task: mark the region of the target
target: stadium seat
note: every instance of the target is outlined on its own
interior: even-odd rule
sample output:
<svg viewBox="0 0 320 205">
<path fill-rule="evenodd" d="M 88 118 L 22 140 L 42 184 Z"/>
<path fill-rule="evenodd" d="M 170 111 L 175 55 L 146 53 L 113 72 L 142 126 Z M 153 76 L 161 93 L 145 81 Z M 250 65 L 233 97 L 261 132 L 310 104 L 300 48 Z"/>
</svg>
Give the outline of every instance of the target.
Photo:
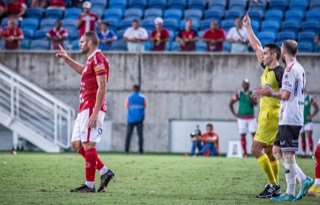
<svg viewBox="0 0 320 205">
<path fill-rule="evenodd" d="M 296 40 L 296 34 L 293 32 L 279 32 L 278 35 L 278 42 L 282 44 L 282 42 L 288 39 Z"/>
<path fill-rule="evenodd" d="M 301 53 L 309 53 L 313 52 L 313 43 L 305 42 L 299 42 L 298 45 L 298 52 Z"/>
<path fill-rule="evenodd" d="M 224 11 L 226 7 L 227 3 L 227 1 L 225 0 L 209 0 L 209 9 L 215 9 Z"/>
<path fill-rule="evenodd" d="M 179 25 L 177 21 L 178 20 L 172 19 L 165 19 L 164 22 L 163 27 L 167 29 L 172 31 L 176 31 L 179 27 Z"/>
<path fill-rule="evenodd" d="M 44 9 L 40 8 L 31 8 L 27 9 L 25 17 L 28 18 L 34 18 L 39 20 L 42 19 L 44 13 Z"/>
<path fill-rule="evenodd" d="M 261 27 L 261 31 L 267 31 L 271 32 L 276 33 L 278 32 L 280 27 L 280 23 L 276 21 L 263 21 Z"/>
<path fill-rule="evenodd" d="M 320 12 L 318 10 L 314 10 L 312 11 L 308 11 L 306 15 L 306 21 L 315 21 L 320 22 Z"/>
<path fill-rule="evenodd" d="M 123 18 L 123 11 L 120 9 L 115 8 L 112 8 L 105 10 L 104 15 L 104 19 L 111 19 L 109 18 L 115 19 L 119 21 Z"/>
<path fill-rule="evenodd" d="M 143 10 L 146 8 L 147 4 L 146 0 L 129 0 L 129 8 L 135 8 Z"/>
<path fill-rule="evenodd" d="M 110 50 L 117 51 L 127 51 L 127 43 L 121 40 L 116 40 L 118 41 L 114 41 L 112 42 Z"/>
<path fill-rule="evenodd" d="M 198 32 L 198 38 L 201 40 L 203 38 L 204 34 L 206 31 L 207 30 L 203 30 L 203 31 Z"/>
<path fill-rule="evenodd" d="M 175 32 L 173 31 L 168 30 L 168 31 L 170 38 L 170 42 L 172 42 L 174 40 L 175 36 Z M 171 45 L 170 44 L 170 46 L 171 46 Z"/>
<path fill-rule="evenodd" d="M 267 43 L 271 43 L 275 42 L 276 38 L 276 37 L 275 33 L 266 31 L 265 32 L 261 32 L 257 35 L 258 39 L 262 42 L 262 41 L 265 42 L 264 46 Z"/>
<path fill-rule="evenodd" d="M 100 19 L 103 17 L 104 13 L 104 8 L 100 8 L 94 7 L 96 8 L 92 8 L 91 11 L 91 12 L 96 14 Z"/>
<path fill-rule="evenodd" d="M 180 43 L 178 42 L 172 42 L 171 49 L 171 51 L 180 51 Z"/>
<path fill-rule="evenodd" d="M 127 9 L 125 12 L 125 18 L 128 18 L 141 19 L 143 15 L 143 11 L 140 9 L 134 8 L 130 8 L 132 9 Z"/>
<path fill-rule="evenodd" d="M 44 40 L 34 40 L 31 42 L 30 49 L 33 50 L 50 50 L 50 41 Z"/>
<path fill-rule="evenodd" d="M 20 49 L 23 50 L 29 50 L 30 48 L 31 41 L 27 39 L 24 39 L 20 41 Z"/>
<path fill-rule="evenodd" d="M 76 24 L 77 20 L 75 19 L 63 19 L 61 22 L 63 27 L 67 29 L 67 31 L 77 29 Z"/>
<path fill-rule="evenodd" d="M 203 41 L 199 41 L 197 42 L 196 43 L 196 51 L 199 52 L 206 52 L 207 51 L 206 46 L 207 46 L 206 43 L 202 42 Z"/>
<path fill-rule="evenodd" d="M 203 20 L 202 22 L 201 20 L 200 31 L 205 31 L 210 28 L 210 27 L 212 20 Z M 220 24 L 218 21 L 218 26 Z"/>
<path fill-rule="evenodd" d="M 291 11 L 287 11 L 285 16 L 285 20 L 288 21 L 295 21 L 300 22 L 300 26 L 302 23 L 302 21 L 304 17 L 304 12 L 299 10 L 289 10 Z"/>
<path fill-rule="evenodd" d="M 203 13 L 201 10 L 191 9 L 187 10 L 185 10 L 185 19 L 195 19 L 199 21 L 202 19 Z"/>
<path fill-rule="evenodd" d="M 224 16 L 225 15 L 225 11 L 214 9 L 209 9 L 211 10 L 207 10 L 205 14 L 205 19 L 214 20 L 212 19 L 218 20 L 220 21 Z"/>
<path fill-rule="evenodd" d="M 171 9 L 175 9 L 184 10 L 186 6 L 186 0 L 169 0 L 168 4 L 168 8 Z"/>
<path fill-rule="evenodd" d="M 68 8 L 65 10 L 65 14 L 64 18 L 67 19 L 78 19 L 78 17 L 82 12 L 83 11 L 79 8 Z"/>
<path fill-rule="evenodd" d="M 148 5 L 149 9 L 159 9 L 164 10 L 166 8 L 167 0 L 149 0 L 149 4 Z"/>
<path fill-rule="evenodd" d="M 145 10 L 144 18 L 147 19 L 154 19 L 158 17 L 162 17 L 163 15 L 163 11 L 160 9 L 149 9 Z"/>
<path fill-rule="evenodd" d="M 116 34 L 118 38 L 118 40 L 122 40 L 123 36 L 123 35 L 125 32 L 125 30 L 118 30 Z"/>
<path fill-rule="evenodd" d="M 263 12 L 260 10 L 251 10 L 249 13 L 250 18 L 253 22 L 253 20 L 256 21 L 261 22 L 263 16 Z"/>
<path fill-rule="evenodd" d="M 92 5 L 91 9 L 92 8 L 98 8 L 105 9 L 107 6 L 107 2 L 109 1 L 97 0 L 90 0 L 90 1 Z"/>
<path fill-rule="evenodd" d="M 183 12 L 181 10 L 177 9 L 167 9 L 169 10 L 165 10 L 164 17 L 166 19 L 174 19 L 178 22 L 180 22 L 183 15 Z"/>
<path fill-rule="evenodd" d="M 68 30 L 68 39 L 71 40 L 79 39 L 79 37 L 80 33 L 78 29 L 73 29 L 75 30 Z"/>
<path fill-rule="evenodd" d="M 6 18 L 2 18 L 1 24 L 2 28 L 8 27 L 7 26 L 8 20 L 7 16 Z M 18 26 L 19 22 L 17 18 L 16 20 L 15 18 L 16 26 Z"/>
<path fill-rule="evenodd" d="M 310 6 L 310 10 L 320 10 L 320 0 L 312 0 Z"/>
<path fill-rule="evenodd" d="M 80 44 L 79 40 L 75 40 L 71 42 L 71 46 L 72 44 L 71 49 L 74 50 L 80 50 L 80 45 L 78 44 Z"/>
<path fill-rule="evenodd" d="M 34 30 L 30 29 L 23 29 L 22 32 L 23 30 L 24 39 L 28 40 L 32 40 L 34 37 Z"/>
<path fill-rule="evenodd" d="M 199 21 L 195 19 L 191 19 L 193 20 L 192 23 L 193 21 L 192 29 L 196 31 L 198 31 L 199 27 L 200 27 L 199 22 Z M 184 30 L 185 29 L 186 21 L 187 20 L 182 20 L 180 24 L 180 30 Z"/>
<path fill-rule="evenodd" d="M 259 31 L 260 27 L 260 22 L 258 21 L 251 21 L 251 25 L 254 32 L 255 33 L 257 33 Z"/>
<path fill-rule="evenodd" d="M 314 50 L 316 53 L 320 53 L 320 45 L 316 44 L 314 46 Z"/>
<path fill-rule="evenodd" d="M 283 18 L 283 12 L 278 10 L 268 10 L 265 15 L 265 20 L 270 21 L 274 21 L 281 22 Z"/>
<path fill-rule="evenodd" d="M 56 19 L 42 19 L 40 26 L 40 29 L 49 30 L 53 28 L 56 21 Z"/>
<path fill-rule="evenodd" d="M 230 28 L 235 27 L 235 21 L 233 20 L 225 20 L 221 22 L 221 27 L 227 34 L 228 32 L 230 29 Z"/>
<path fill-rule="evenodd" d="M 302 31 L 305 32 L 310 32 L 317 33 L 320 27 L 319 24 L 319 22 L 315 21 L 308 21 L 304 23 L 303 22 Z"/>
<path fill-rule="evenodd" d="M 117 19 L 111 18 L 106 18 L 108 19 L 104 19 L 103 22 L 107 22 L 109 25 L 109 30 L 116 31 L 117 31 L 117 30 L 119 26 L 119 21 Z"/>
<path fill-rule="evenodd" d="M 48 31 L 46 30 L 38 30 L 37 32 L 36 30 L 35 39 L 39 39 L 44 40 Z"/>
<path fill-rule="evenodd" d="M 172 43 L 170 40 L 170 42 L 166 42 L 166 51 L 171 51 L 171 47 Z"/>
<path fill-rule="evenodd" d="M 244 16 L 244 12 L 239 10 L 228 10 L 227 12 L 226 10 L 225 20 L 235 20 L 235 18 L 240 17 L 242 18 Z"/>
<path fill-rule="evenodd" d="M 127 0 L 110 0 L 109 3 L 109 8 L 114 8 L 121 9 L 123 12 L 127 6 Z"/>
<path fill-rule="evenodd" d="M 316 34 L 312 32 L 300 32 L 298 36 L 298 40 L 299 44 L 301 42 L 314 43 L 314 40 L 316 36 Z"/>
<path fill-rule="evenodd" d="M 288 3 L 288 1 L 286 0 L 271 0 L 269 5 L 269 9 L 272 10 L 279 10 L 283 12 L 286 10 Z"/>
<path fill-rule="evenodd" d="M 231 43 L 230 43 L 226 41 L 225 42 L 224 40 L 223 45 L 224 52 L 230 52 L 231 50 Z"/>
<path fill-rule="evenodd" d="M 61 9 L 48 9 L 50 10 L 46 10 L 45 14 L 45 18 L 56 19 L 62 19 L 63 15 L 63 10 Z"/>
<path fill-rule="evenodd" d="M 22 20 L 20 28 L 21 27 L 23 29 L 30 29 L 34 31 L 37 30 L 38 26 L 39 28 L 39 20 L 37 19 L 30 18 L 28 19 L 26 18 Z"/>
<path fill-rule="evenodd" d="M 229 4 L 228 9 L 231 10 L 237 10 L 244 11 L 246 9 L 247 5 L 247 1 L 239 0 L 229 0 Z"/>
<path fill-rule="evenodd" d="M 289 10 L 294 11 L 292 10 L 297 11 L 301 11 L 305 12 L 305 11 L 308 6 L 308 1 L 306 0 L 290 0 L 289 3 L 290 3 L 289 6 Z"/>
<path fill-rule="evenodd" d="M 154 20 L 146 19 L 141 21 L 141 26 L 147 30 L 149 31 L 150 30 L 156 29 L 155 28 Z"/>
<path fill-rule="evenodd" d="M 259 0 L 257 1 L 249 1 L 249 6 L 251 9 L 251 11 L 258 11 L 256 10 L 264 12 L 266 9 L 267 5 L 267 1 L 265 0 Z"/>
<path fill-rule="evenodd" d="M 132 19 L 125 19 L 121 21 L 120 26 L 121 29 L 126 29 L 132 26 Z"/>
<path fill-rule="evenodd" d="M 188 9 L 194 9 L 204 11 L 204 10 L 206 6 L 206 0 L 189 0 Z"/>
<path fill-rule="evenodd" d="M 300 27 L 298 22 L 294 21 L 286 21 L 282 23 L 282 27 L 281 31 L 285 32 L 287 31 L 291 32 L 289 31 L 296 33 L 299 31 Z"/>
<path fill-rule="evenodd" d="M 144 42 L 144 50 L 147 51 L 151 51 L 152 46 L 152 42 L 148 41 Z"/>
</svg>

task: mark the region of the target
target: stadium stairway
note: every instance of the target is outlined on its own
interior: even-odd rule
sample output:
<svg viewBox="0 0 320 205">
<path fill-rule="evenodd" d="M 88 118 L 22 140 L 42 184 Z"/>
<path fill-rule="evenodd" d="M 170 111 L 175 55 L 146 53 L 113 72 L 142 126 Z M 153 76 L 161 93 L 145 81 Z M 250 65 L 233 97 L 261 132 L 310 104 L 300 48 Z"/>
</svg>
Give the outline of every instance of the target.
<svg viewBox="0 0 320 205">
<path fill-rule="evenodd" d="M 51 152 L 55 153 L 70 148 L 70 139 L 72 132 L 72 128 L 74 121 L 75 113 L 74 109 L 64 103 L 49 93 L 20 76 L 8 68 L 1 64 L 0 65 L 0 123 L 12 131 L 13 135 L 13 142 L 17 141 L 17 137 L 23 138 L 42 150 L 46 152 Z"/>
</svg>

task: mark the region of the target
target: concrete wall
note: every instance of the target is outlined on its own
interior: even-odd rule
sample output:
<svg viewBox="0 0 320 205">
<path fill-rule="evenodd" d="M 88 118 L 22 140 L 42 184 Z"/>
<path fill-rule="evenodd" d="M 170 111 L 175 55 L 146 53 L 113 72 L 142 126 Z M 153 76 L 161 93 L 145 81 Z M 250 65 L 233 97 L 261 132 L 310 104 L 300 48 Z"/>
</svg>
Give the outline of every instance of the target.
<svg viewBox="0 0 320 205">
<path fill-rule="evenodd" d="M 129 93 L 132 85 L 141 82 L 142 93 L 146 95 L 149 102 L 145 122 L 145 151 L 169 152 L 169 119 L 191 119 L 234 120 L 227 105 L 233 93 L 241 87 L 241 81 L 245 78 L 249 79 L 253 89 L 259 85 L 261 70 L 254 54 L 243 55 L 221 54 L 212 55 L 208 54 L 192 54 L 164 53 L 160 55 L 156 53 L 145 53 L 140 56 L 140 69 L 139 65 L 139 55 L 126 53 L 106 53 L 111 68 L 110 73 L 107 96 L 108 109 L 107 118 L 113 121 L 112 149 L 123 151 L 126 127 L 126 110 L 124 106 L 124 100 Z M 47 90 L 76 109 L 78 105 L 79 82 L 80 76 L 71 70 L 63 61 L 56 58 L 52 52 L 1 52 L 0 57 L 0 62 L 6 65 L 36 84 Z M 314 55 L 308 56 L 300 55 L 299 60 L 306 70 L 308 84 L 307 88 L 309 93 L 317 95 L 318 102 L 320 102 L 320 67 L 320 55 Z M 77 53 L 70 53 L 70 56 L 79 62 L 84 63 L 87 58 Z M 137 137 L 133 137 L 132 146 L 133 150 L 137 150 Z M 320 122 L 320 114 L 314 119 Z"/>
</svg>

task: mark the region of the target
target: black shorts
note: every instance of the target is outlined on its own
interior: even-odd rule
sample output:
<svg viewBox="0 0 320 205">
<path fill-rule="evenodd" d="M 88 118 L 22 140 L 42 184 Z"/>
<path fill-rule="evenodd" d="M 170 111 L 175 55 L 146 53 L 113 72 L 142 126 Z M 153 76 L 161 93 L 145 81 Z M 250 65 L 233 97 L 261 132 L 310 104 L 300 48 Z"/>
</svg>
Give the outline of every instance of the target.
<svg viewBox="0 0 320 205">
<path fill-rule="evenodd" d="M 294 152 L 298 151 L 299 137 L 300 130 L 302 126 L 283 125 L 279 125 L 278 130 L 274 143 L 275 146 L 281 147 L 281 150 L 284 152 Z"/>
</svg>

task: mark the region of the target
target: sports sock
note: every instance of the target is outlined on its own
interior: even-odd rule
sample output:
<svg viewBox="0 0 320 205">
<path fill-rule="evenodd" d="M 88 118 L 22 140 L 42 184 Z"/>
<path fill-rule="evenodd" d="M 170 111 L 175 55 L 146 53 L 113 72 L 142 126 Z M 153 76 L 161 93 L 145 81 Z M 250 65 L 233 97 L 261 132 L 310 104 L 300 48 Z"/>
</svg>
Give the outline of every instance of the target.
<svg viewBox="0 0 320 205">
<path fill-rule="evenodd" d="M 83 146 L 81 146 L 81 147 L 78 151 L 78 153 L 84 157 L 85 159 L 85 151 Z"/>
<path fill-rule="evenodd" d="M 268 183 L 271 184 L 275 185 L 276 184 L 276 180 L 272 170 L 268 156 L 265 154 L 264 154 L 256 160 L 258 161 L 258 162 L 261 167 L 265 173 L 268 180 Z"/>
<path fill-rule="evenodd" d="M 279 175 L 280 169 L 279 162 L 280 161 L 276 160 L 271 162 L 270 163 L 273 173 L 274 176 L 276 181 L 279 182 Z"/>
<path fill-rule="evenodd" d="M 86 177 L 86 181 L 89 182 L 94 182 L 95 180 L 95 175 L 97 156 L 96 152 L 96 148 L 91 148 L 87 150 L 86 149 L 85 153 L 86 169 L 85 167 Z"/>
<path fill-rule="evenodd" d="M 306 179 L 306 176 L 301 169 L 297 164 L 295 164 L 296 170 L 296 176 L 300 184 L 304 183 Z"/>
<path fill-rule="evenodd" d="M 296 178 L 296 166 L 295 156 L 293 155 L 285 155 L 287 156 L 283 156 L 284 160 L 285 171 L 285 175 L 287 184 L 287 188 L 286 193 L 290 195 L 295 196 L 295 192 Z"/>
<path fill-rule="evenodd" d="M 316 177 L 314 184 L 320 186 L 320 145 L 318 144 L 317 148 L 316 146 L 315 155 L 316 160 L 315 165 L 315 179 Z"/>
<path fill-rule="evenodd" d="M 86 181 L 85 184 L 90 188 L 94 188 L 94 181 Z"/>
<path fill-rule="evenodd" d="M 245 136 L 241 136 L 241 143 L 243 151 L 243 154 L 246 155 L 247 155 L 246 142 L 246 137 Z"/>
<path fill-rule="evenodd" d="M 97 158 L 96 166 L 98 171 L 103 174 L 107 172 L 108 171 L 107 166 L 106 168 L 103 163 L 98 156 L 98 154 L 96 158 Z M 78 153 L 84 157 L 85 159 L 85 153 L 86 153 L 83 146 L 78 150 Z M 104 168 L 104 170 L 101 171 L 103 172 L 100 171 L 104 166 L 107 170 L 106 172 Z"/>
<path fill-rule="evenodd" d="M 314 155 L 313 154 L 313 141 L 312 137 L 309 137 L 308 140 L 309 146 L 310 156 Z"/>
<path fill-rule="evenodd" d="M 302 152 L 304 156 L 306 152 L 306 138 L 304 137 L 302 137 L 301 140 Z"/>
</svg>

